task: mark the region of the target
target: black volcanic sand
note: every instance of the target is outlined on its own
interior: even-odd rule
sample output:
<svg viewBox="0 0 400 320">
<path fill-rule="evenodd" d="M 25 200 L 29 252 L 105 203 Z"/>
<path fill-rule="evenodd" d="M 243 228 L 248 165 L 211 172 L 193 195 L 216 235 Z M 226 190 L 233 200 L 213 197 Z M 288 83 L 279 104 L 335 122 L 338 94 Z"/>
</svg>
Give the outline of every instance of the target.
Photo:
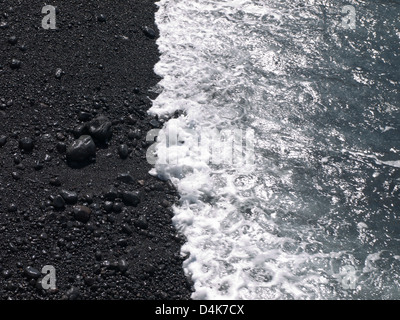
<svg viewBox="0 0 400 320">
<path fill-rule="evenodd" d="M 148 173 L 151 168 L 145 157 L 149 144 L 145 139 L 147 132 L 163 123 L 148 116 L 147 111 L 157 94 L 151 90 L 161 79 L 154 74 L 153 68 L 159 57 L 156 40 L 150 28 L 158 32 L 154 23 L 154 14 L 157 9 L 153 1 L 116 1 L 112 0 L 54 1 L 50 4 L 57 7 L 57 30 L 46 30 L 41 27 L 43 1 L 23 1 L 9 0 L 0 2 L 0 264 L 0 299 L 190 299 L 191 285 L 183 273 L 180 247 L 185 242 L 172 225 L 171 204 L 177 200 L 177 193 L 170 183 L 159 180 Z M 57 290 L 43 290 L 40 272 L 44 265 L 52 265 L 56 268 Z M 72 150 L 70 146 L 83 148 Z"/>
</svg>

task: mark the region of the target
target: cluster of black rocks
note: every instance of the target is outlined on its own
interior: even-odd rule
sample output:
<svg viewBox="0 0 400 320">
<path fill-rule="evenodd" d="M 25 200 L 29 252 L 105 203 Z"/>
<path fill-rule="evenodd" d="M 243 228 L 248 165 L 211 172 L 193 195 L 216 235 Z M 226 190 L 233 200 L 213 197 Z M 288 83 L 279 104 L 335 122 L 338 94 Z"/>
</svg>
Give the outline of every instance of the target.
<svg viewBox="0 0 400 320">
<path fill-rule="evenodd" d="M 95 157 L 96 153 L 96 146 L 95 141 L 99 144 L 106 145 L 111 138 L 112 134 L 112 124 L 107 117 L 103 116 L 99 116 L 90 122 L 84 125 L 78 126 L 80 127 L 74 130 L 75 135 L 80 137 L 72 143 L 70 145 L 66 150 L 67 160 L 71 163 L 77 164 L 86 162 L 90 160 Z"/>
<path fill-rule="evenodd" d="M 146 141 L 146 133 L 151 129 L 162 125 L 163 120 L 151 117 L 146 113 L 157 94 L 151 90 L 160 80 L 152 70 L 158 59 L 155 29 L 142 26 L 154 26 L 155 4 L 140 2 L 122 2 L 86 0 L 79 3 L 61 2 L 57 8 L 57 30 L 43 30 L 40 25 L 43 2 L 32 0 L 29 4 L 0 2 L 0 9 L 0 114 L 0 292 L 0 299 L 189 299 L 192 286 L 183 271 L 180 250 L 184 240 L 172 225 L 172 204 L 177 202 L 177 194 L 170 182 L 157 179 L 148 173 L 151 167 L 146 160 L 146 150 L 151 142 Z M 46 265 L 55 266 L 57 285 L 56 290 L 45 290 L 41 285 L 41 268 Z"/>
</svg>

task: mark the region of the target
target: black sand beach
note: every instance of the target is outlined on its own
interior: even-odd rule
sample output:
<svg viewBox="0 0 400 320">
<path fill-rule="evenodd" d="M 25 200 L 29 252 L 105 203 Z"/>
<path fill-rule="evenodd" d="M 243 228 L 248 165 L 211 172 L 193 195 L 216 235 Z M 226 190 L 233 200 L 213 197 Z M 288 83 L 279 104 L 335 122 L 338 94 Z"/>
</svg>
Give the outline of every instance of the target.
<svg viewBox="0 0 400 320">
<path fill-rule="evenodd" d="M 177 198 L 176 192 L 169 184 L 149 175 L 150 166 L 145 157 L 148 145 L 145 140 L 147 131 L 162 124 L 146 114 L 157 94 L 150 90 L 160 81 L 152 69 L 159 58 L 156 41 L 151 34 L 143 32 L 144 26 L 156 30 L 154 14 L 157 9 L 153 1 L 113 1 L 109 0 L 65 1 L 54 1 L 50 4 L 57 7 L 56 30 L 42 29 L 42 1 L 12 1 L 0 1 L 0 244 L 0 299 L 130 299 L 189 299 L 192 287 L 183 272 L 180 248 L 184 240 L 173 227 L 171 205 Z M 56 290 L 44 290 L 41 285 L 41 268 L 46 265 L 54 266 L 56 273 Z"/>
</svg>

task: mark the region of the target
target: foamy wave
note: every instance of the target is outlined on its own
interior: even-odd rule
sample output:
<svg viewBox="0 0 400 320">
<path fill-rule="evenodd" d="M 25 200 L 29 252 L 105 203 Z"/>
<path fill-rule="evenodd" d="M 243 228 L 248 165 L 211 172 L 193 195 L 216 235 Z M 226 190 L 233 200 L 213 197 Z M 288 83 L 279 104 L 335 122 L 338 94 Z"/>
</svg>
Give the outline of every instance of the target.
<svg viewBox="0 0 400 320">
<path fill-rule="evenodd" d="M 363 199 L 361 192 L 350 193 L 345 190 L 360 190 L 366 186 L 367 174 L 354 181 L 344 181 L 341 173 L 352 165 L 334 163 L 329 156 L 320 157 L 316 151 L 319 147 L 326 154 L 332 153 L 326 141 L 344 141 L 343 134 L 339 132 L 319 132 L 306 120 L 328 110 L 321 102 L 320 94 L 312 82 L 291 74 L 297 74 L 299 69 L 306 73 L 321 65 L 321 70 L 327 70 L 326 61 L 318 55 L 319 46 L 323 44 L 322 35 L 311 22 L 320 20 L 320 6 L 311 1 L 288 4 L 284 1 L 212 0 L 160 0 L 156 20 L 160 33 L 158 44 L 162 57 L 154 70 L 163 78 L 160 84 L 162 91 L 154 102 L 150 112 L 162 116 L 180 110 L 185 112 L 179 117 L 168 121 L 160 133 L 156 149 L 159 158 L 152 173 L 174 182 L 181 196 L 181 204 L 174 208 L 174 225 L 188 237 L 182 251 L 191 255 L 184 263 L 185 272 L 195 281 L 194 299 L 244 299 L 327 298 L 348 296 L 346 277 L 358 280 L 362 274 L 366 279 L 372 274 L 371 253 L 360 249 L 365 241 L 374 237 L 360 215 L 353 221 L 348 217 L 340 219 L 335 204 L 344 201 L 343 210 Z M 254 159 L 243 157 L 239 166 L 232 162 L 216 164 L 199 155 L 199 136 L 205 138 L 213 130 L 227 130 L 232 132 L 236 129 L 255 132 L 249 143 L 255 146 Z M 317 143 L 313 137 L 318 134 L 327 139 Z M 337 196 L 343 189 L 345 194 L 341 199 Z M 288 25 L 295 29 L 288 35 Z M 357 294 L 362 294 L 364 289 L 358 289 Z M 318 167 L 318 176 L 313 170 Z"/>
</svg>

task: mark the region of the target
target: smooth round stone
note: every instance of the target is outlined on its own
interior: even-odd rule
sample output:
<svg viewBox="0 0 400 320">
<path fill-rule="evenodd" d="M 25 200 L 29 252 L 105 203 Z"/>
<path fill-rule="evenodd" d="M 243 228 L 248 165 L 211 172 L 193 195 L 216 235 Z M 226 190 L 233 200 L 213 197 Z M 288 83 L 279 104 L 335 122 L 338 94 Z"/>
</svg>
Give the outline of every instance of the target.
<svg viewBox="0 0 400 320">
<path fill-rule="evenodd" d="M 126 191 L 122 193 L 122 198 L 125 204 L 135 206 L 137 206 L 140 202 L 139 192 L 137 191 Z"/>
<path fill-rule="evenodd" d="M 8 207 L 8 212 L 16 212 L 17 210 L 17 205 L 13 203 L 11 203 Z"/>
<path fill-rule="evenodd" d="M 36 171 L 42 170 L 44 166 L 43 165 L 41 161 L 39 160 L 35 163 L 34 168 Z"/>
<path fill-rule="evenodd" d="M 125 261 L 127 260 L 121 259 L 118 262 L 118 268 L 120 272 L 126 272 L 128 269 L 128 263 Z"/>
<path fill-rule="evenodd" d="M 140 228 L 141 229 L 147 229 L 148 227 L 148 223 L 146 217 L 143 215 L 141 216 L 136 220 L 135 220 L 134 224 L 135 226 Z"/>
<path fill-rule="evenodd" d="M 104 198 L 111 201 L 115 200 L 115 197 L 116 199 L 118 195 L 118 191 L 113 187 L 110 187 L 104 194 Z"/>
<path fill-rule="evenodd" d="M 127 145 L 125 144 L 123 144 L 118 147 L 118 153 L 121 159 L 126 159 L 129 155 L 129 150 Z"/>
<path fill-rule="evenodd" d="M 97 21 L 100 22 L 106 22 L 106 20 L 107 20 L 105 15 L 103 14 L 101 14 L 97 16 Z"/>
<path fill-rule="evenodd" d="M 55 75 L 56 79 L 60 79 L 63 74 L 63 73 L 62 69 L 58 68 L 59 69 L 56 69 Z"/>
<path fill-rule="evenodd" d="M 64 207 L 65 205 L 65 201 L 61 195 L 56 196 L 53 200 L 52 203 L 54 207 L 60 209 Z"/>
<path fill-rule="evenodd" d="M 143 32 L 148 38 L 153 39 L 156 37 L 156 33 L 153 29 L 146 26 L 142 28 Z"/>
<path fill-rule="evenodd" d="M 135 183 L 135 179 L 129 174 L 127 173 L 123 173 L 119 175 L 118 174 L 117 180 L 126 184 L 133 184 Z"/>
<path fill-rule="evenodd" d="M 55 186 L 61 186 L 61 182 L 58 177 L 53 177 L 55 178 L 51 178 L 49 181 L 50 185 Z"/>
<path fill-rule="evenodd" d="M 85 206 L 75 206 L 73 210 L 74 216 L 75 219 L 81 222 L 85 223 L 89 221 L 91 213 L 91 209 Z"/>
<path fill-rule="evenodd" d="M 67 204 L 76 204 L 78 200 L 78 196 L 76 192 L 66 190 L 62 190 L 60 193 L 60 196 L 64 199 Z"/>
<path fill-rule="evenodd" d="M 83 111 L 81 111 L 80 113 L 79 111 L 78 118 L 80 121 L 84 121 L 85 122 L 90 120 L 92 116 L 91 113 Z"/>
<path fill-rule="evenodd" d="M 109 201 L 106 201 L 103 206 L 104 210 L 109 213 L 110 212 L 112 212 L 113 208 L 113 202 Z"/>
<path fill-rule="evenodd" d="M 8 40 L 8 43 L 12 45 L 15 45 L 17 42 L 18 41 L 16 36 L 10 36 Z"/>
<path fill-rule="evenodd" d="M 0 147 L 2 147 L 6 144 L 7 140 L 7 137 L 3 135 L 4 136 L 0 136 Z"/>
</svg>

